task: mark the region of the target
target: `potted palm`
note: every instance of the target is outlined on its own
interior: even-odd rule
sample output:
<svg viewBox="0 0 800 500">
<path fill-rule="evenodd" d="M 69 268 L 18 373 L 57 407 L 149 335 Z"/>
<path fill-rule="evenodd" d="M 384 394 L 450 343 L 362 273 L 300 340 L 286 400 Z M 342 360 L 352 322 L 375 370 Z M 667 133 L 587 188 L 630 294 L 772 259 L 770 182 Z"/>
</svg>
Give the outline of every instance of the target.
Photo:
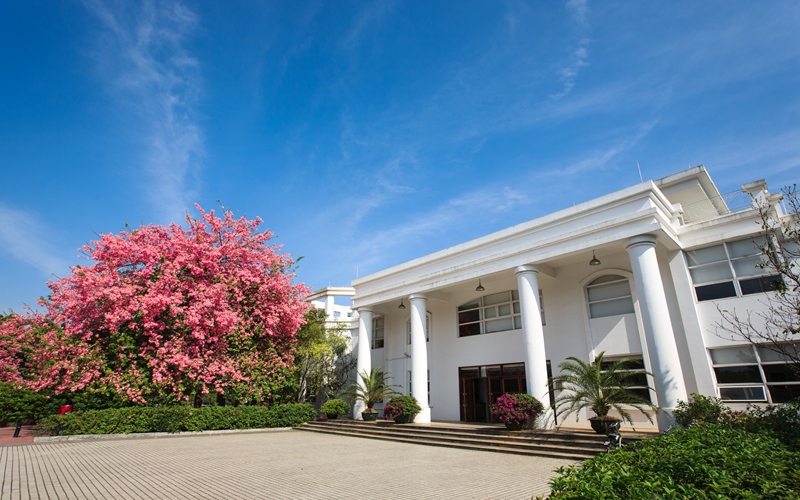
<svg viewBox="0 0 800 500">
<path fill-rule="evenodd" d="M 613 362 L 604 361 L 604 352 L 600 352 L 593 362 L 586 362 L 571 356 L 558 366 L 562 374 L 552 378 L 552 382 L 560 383 L 564 392 L 556 399 L 556 415 L 567 416 L 576 412 L 576 422 L 578 418 L 577 412 L 585 408 L 590 408 L 596 416 L 589 418 L 592 427 L 597 433 L 606 434 L 608 423 L 626 421 L 633 426 L 632 418 L 627 409 L 635 408 L 645 415 L 652 424 L 654 418 L 644 410 L 658 411 L 658 407 L 650 401 L 629 390 L 633 385 L 640 386 L 636 381 L 636 375 L 650 375 L 650 373 L 642 370 L 631 371 L 630 365 L 635 360 L 625 359 Z M 622 418 L 608 417 L 610 409 L 616 410 Z M 653 389 L 647 387 L 648 391 Z"/>
<path fill-rule="evenodd" d="M 331 399 L 325 402 L 320 408 L 320 412 L 326 415 L 327 419 L 337 419 L 339 415 L 344 414 L 350 411 L 350 406 L 347 402 L 342 399 Z"/>
<path fill-rule="evenodd" d="M 395 423 L 402 424 L 410 422 L 422 409 L 414 396 L 398 395 L 393 397 L 385 407 L 383 414 L 384 418 L 389 419 L 393 419 Z"/>
<path fill-rule="evenodd" d="M 376 421 L 378 413 L 373 406 L 386 398 L 394 396 L 396 392 L 393 388 L 399 386 L 386 383 L 392 378 L 385 375 L 380 368 L 375 368 L 368 373 L 364 370 L 358 374 L 360 380 L 356 383 L 350 386 L 348 391 L 355 401 L 363 401 L 366 407 L 362 414 L 363 421 Z"/>
</svg>

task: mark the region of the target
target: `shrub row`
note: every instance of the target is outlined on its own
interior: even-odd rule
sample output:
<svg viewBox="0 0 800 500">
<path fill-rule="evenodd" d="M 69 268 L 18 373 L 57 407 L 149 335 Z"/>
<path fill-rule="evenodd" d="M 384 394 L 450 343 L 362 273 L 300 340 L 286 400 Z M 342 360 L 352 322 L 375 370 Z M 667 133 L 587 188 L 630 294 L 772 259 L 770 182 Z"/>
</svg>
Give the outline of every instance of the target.
<svg viewBox="0 0 800 500">
<path fill-rule="evenodd" d="M 186 406 L 134 407 L 78 411 L 70 414 L 49 416 L 39 421 L 39 434 L 54 435 L 58 431 L 63 435 L 106 434 L 122 434 L 152 432 L 167 432 L 171 433 L 189 431 L 290 427 L 298 426 L 316 418 L 316 413 L 312 405 L 305 403 L 291 403 L 271 407 L 253 406 L 224 407 L 220 406 L 197 408 Z"/>
<path fill-rule="evenodd" d="M 731 499 L 800 499 L 800 453 L 790 450 L 779 440 L 769 434 L 748 432 L 742 429 L 727 428 L 716 424 L 706 424 L 693 428 L 675 431 L 667 435 L 637 443 L 625 450 L 598 456 L 579 465 L 559 469 L 560 476 L 551 480 L 551 499 L 558 500 L 598 498 L 609 499 Z"/>
</svg>

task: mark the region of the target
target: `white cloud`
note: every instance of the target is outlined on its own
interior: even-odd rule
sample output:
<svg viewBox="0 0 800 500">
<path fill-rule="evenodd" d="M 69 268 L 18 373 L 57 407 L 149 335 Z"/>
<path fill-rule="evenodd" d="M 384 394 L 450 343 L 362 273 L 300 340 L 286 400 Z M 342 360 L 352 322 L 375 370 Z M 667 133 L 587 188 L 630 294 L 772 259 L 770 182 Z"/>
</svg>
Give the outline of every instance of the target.
<svg viewBox="0 0 800 500">
<path fill-rule="evenodd" d="M 65 274 L 69 268 L 69 263 L 63 258 L 57 255 L 50 242 L 49 230 L 31 215 L 25 212 L 0 205 L 0 243 L 5 250 L 18 260 L 26 263 L 37 269 L 45 276 L 49 277 L 53 274 Z"/>
<path fill-rule="evenodd" d="M 201 165 L 204 149 L 202 129 L 196 116 L 196 107 L 199 99 L 201 83 L 199 62 L 184 49 L 184 41 L 197 24 L 196 16 L 187 8 L 178 2 L 148 2 L 110 6 L 96 1 L 88 1 L 84 4 L 102 23 L 104 30 L 98 38 L 97 50 L 101 66 L 101 76 L 106 82 L 112 95 L 140 117 L 142 130 L 136 139 L 144 142 L 146 150 L 142 159 L 149 178 L 142 185 L 147 187 L 146 197 L 165 221 L 180 220 L 196 196 L 197 172 Z"/>
</svg>

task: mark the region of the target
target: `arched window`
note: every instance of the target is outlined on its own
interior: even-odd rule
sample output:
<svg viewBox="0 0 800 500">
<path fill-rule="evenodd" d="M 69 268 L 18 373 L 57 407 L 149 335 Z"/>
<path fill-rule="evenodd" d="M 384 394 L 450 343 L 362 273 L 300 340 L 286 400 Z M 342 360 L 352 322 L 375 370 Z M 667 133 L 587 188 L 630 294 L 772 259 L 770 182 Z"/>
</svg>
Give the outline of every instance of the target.
<svg viewBox="0 0 800 500">
<path fill-rule="evenodd" d="M 630 285 L 627 278 L 617 275 L 606 275 L 598 278 L 589 283 L 586 288 L 590 314 L 592 319 L 633 313 L 634 309 L 631 292 Z"/>
</svg>

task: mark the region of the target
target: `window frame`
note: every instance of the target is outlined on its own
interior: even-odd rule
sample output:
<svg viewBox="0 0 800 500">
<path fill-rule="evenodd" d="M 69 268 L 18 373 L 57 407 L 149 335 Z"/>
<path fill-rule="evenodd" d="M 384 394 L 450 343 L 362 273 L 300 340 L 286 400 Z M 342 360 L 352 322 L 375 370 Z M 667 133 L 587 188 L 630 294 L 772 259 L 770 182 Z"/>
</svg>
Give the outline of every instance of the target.
<svg viewBox="0 0 800 500">
<path fill-rule="evenodd" d="M 372 318 L 372 330 L 371 349 L 379 349 L 384 348 L 385 342 L 385 320 L 384 316 L 377 316 Z M 380 336 L 376 335 L 379 330 L 380 332 Z M 380 326 L 377 325 L 380 323 Z"/>
<path fill-rule="evenodd" d="M 469 301 L 457 307 L 457 314 L 458 338 L 517 330 L 522 329 L 521 314 L 521 307 L 518 290 L 513 289 L 485 295 Z M 507 319 L 511 319 L 511 328 L 488 331 L 487 324 Z M 496 296 L 504 293 L 509 295 L 509 300 L 486 304 L 486 298 Z M 539 289 L 540 318 L 544 327 L 546 323 L 543 301 L 543 290 Z M 477 311 L 477 319 L 461 320 L 462 314 L 469 314 Z M 473 327 L 478 326 L 478 332 L 465 334 L 468 330 L 462 327 Z M 503 315 L 501 307 L 508 306 L 508 313 Z M 493 310 L 492 316 L 487 317 L 487 311 Z"/>
<path fill-rule="evenodd" d="M 767 375 L 767 371 L 770 367 L 779 366 L 785 366 L 790 370 L 791 362 L 786 359 L 782 360 L 764 360 L 760 350 L 770 350 L 763 345 L 744 344 L 740 345 L 712 347 L 708 349 L 708 356 L 718 393 L 721 400 L 727 403 L 755 403 L 782 404 L 783 401 L 774 401 L 779 398 L 774 398 L 770 387 L 789 386 L 796 386 L 800 392 L 800 379 L 796 380 L 770 381 Z M 757 382 L 719 382 L 719 377 L 717 369 L 733 369 L 755 367 L 761 380 Z M 725 362 L 715 363 L 712 351 L 734 350 L 735 349 L 749 349 L 755 361 L 747 361 L 727 363 Z M 735 390 L 750 390 L 757 389 L 761 390 L 764 396 L 763 398 L 735 398 L 730 396 L 731 392 L 727 392 L 726 389 Z M 770 351 L 776 358 L 781 356 L 780 354 Z"/>
<path fill-rule="evenodd" d="M 764 284 L 770 281 L 777 282 L 781 280 L 780 274 L 774 274 L 766 267 L 761 268 L 762 272 L 739 277 L 735 263 L 758 257 L 764 262 L 760 244 L 768 245 L 769 241 L 762 236 L 753 237 L 729 241 L 683 251 L 684 258 L 694 292 L 696 302 L 702 302 L 740 297 L 773 291 L 774 289 L 764 290 Z M 718 266 L 726 262 L 730 277 L 696 283 L 692 270 Z M 725 260 L 720 260 L 691 265 L 690 257 L 692 252 L 709 249 L 717 247 L 721 247 L 725 255 Z M 753 247 L 754 253 L 732 257 L 730 246 L 742 242 L 750 242 Z M 758 284 L 758 290 L 751 291 L 743 289 L 743 285 Z M 728 294 L 719 286 L 731 284 L 732 294 Z M 706 291 L 713 292 L 706 298 L 701 298 L 700 291 Z M 712 287 L 717 287 L 718 292 L 714 295 Z"/>
<path fill-rule="evenodd" d="M 636 313 L 633 295 L 633 289 L 628 277 L 619 274 L 613 273 L 604 274 L 596 277 L 584 286 L 589 318 L 590 320 L 632 314 Z M 606 314 L 598 316 L 594 316 L 592 306 L 594 304 L 610 303 L 610 302 L 623 300 L 624 299 L 630 299 L 630 311 L 616 314 Z M 620 283 L 626 283 L 628 290 L 628 295 L 620 295 L 608 298 L 593 300 L 590 297 L 590 289 L 604 287 L 617 284 Z M 600 283 L 595 283 L 604 278 L 618 278 L 611 281 L 604 281 Z"/>
<path fill-rule="evenodd" d="M 653 402 L 650 375 L 648 375 L 644 358 L 643 353 L 633 353 L 631 354 L 603 356 L 603 363 L 602 367 L 607 367 L 617 362 L 625 360 L 632 362 L 641 363 L 641 366 L 632 367 L 626 370 L 631 376 L 638 375 L 645 375 L 645 385 L 633 385 L 626 387 L 626 391 L 630 392 L 644 398 L 643 394 L 646 392 L 648 401 Z"/>
</svg>

